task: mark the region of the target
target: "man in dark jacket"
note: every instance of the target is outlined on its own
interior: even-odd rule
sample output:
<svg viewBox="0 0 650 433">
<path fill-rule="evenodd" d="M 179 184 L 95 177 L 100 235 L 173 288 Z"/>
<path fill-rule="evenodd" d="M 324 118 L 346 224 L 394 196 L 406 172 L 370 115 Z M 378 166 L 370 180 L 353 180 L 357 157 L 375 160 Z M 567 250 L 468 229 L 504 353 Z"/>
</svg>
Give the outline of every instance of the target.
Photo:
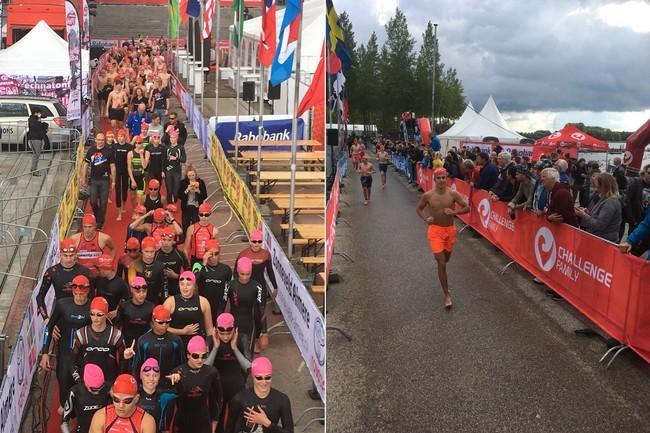
<svg viewBox="0 0 650 433">
<path fill-rule="evenodd" d="M 514 180 L 515 171 L 514 169 L 515 165 L 511 160 L 511 153 L 503 151 L 498 154 L 497 161 L 499 165 L 499 172 L 497 181 L 490 190 L 490 196 L 491 200 L 509 202 L 514 197 L 516 189 L 515 187 Z"/>
<path fill-rule="evenodd" d="M 47 135 L 48 124 L 40 121 L 42 114 L 41 110 L 38 108 L 34 108 L 28 119 L 28 129 L 27 138 L 33 153 L 32 158 L 31 171 L 33 176 L 41 176 L 40 172 L 36 171 L 40 157 L 41 151 L 43 148 Z"/>
<path fill-rule="evenodd" d="M 482 152 L 477 156 L 477 164 L 482 166 L 480 173 L 479 182 L 474 184 L 474 187 L 488 191 L 494 186 L 497 181 L 499 174 L 498 169 L 495 164 L 490 161 L 489 157 L 486 153 Z"/>
<path fill-rule="evenodd" d="M 187 137 L 187 131 L 183 123 L 179 121 L 178 116 L 176 112 L 169 112 L 168 116 L 169 120 L 164 126 L 164 133 L 162 141 L 164 145 L 169 147 L 171 144 L 169 137 L 169 131 L 168 129 L 171 125 L 178 133 L 178 140 L 177 142 L 179 146 L 183 147 L 186 141 Z"/>
<path fill-rule="evenodd" d="M 629 223 L 629 234 L 641 223 L 646 213 L 650 208 L 650 164 L 646 164 L 639 173 L 639 177 L 631 179 L 627 187 L 625 201 L 625 207 L 623 213 L 624 221 Z M 637 245 L 633 245 L 632 252 L 635 255 L 640 255 L 650 247 L 650 239 L 646 239 Z"/>
<path fill-rule="evenodd" d="M 574 200 L 567 184 L 560 182 L 560 174 L 555 168 L 545 168 L 541 174 L 541 181 L 545 189 L 550 192 L 546 213 L 546 219 L 551 222 L 560 223 L 565 223 L 578 228 L 578 221 L 575 212 Z"/>
</svg>

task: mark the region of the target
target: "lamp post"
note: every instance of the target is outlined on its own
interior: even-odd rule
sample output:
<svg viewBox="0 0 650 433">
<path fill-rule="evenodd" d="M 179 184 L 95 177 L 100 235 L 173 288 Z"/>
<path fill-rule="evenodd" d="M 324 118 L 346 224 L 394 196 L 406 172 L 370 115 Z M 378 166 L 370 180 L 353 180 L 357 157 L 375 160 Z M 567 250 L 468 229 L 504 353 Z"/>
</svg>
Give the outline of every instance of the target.
<svg viewBox="0 0 650 433">
<path fill-rule="evenodd" d="M 438 24 L 434 24 L 434 63 L 432 75 L 432 103 L 431 122 L 431 126 L 433 130 L 435 123 L 435 84 L 436 80 L 437 58 L 437 28 Z"/>
</svg>

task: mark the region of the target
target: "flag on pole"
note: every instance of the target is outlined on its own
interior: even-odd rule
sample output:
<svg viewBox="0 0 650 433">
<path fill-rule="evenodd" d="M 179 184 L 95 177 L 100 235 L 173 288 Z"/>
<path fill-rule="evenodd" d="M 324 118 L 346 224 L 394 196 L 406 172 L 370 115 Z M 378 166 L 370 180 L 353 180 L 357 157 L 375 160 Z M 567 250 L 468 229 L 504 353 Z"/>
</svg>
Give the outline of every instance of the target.
<svg viewBox="0 0 650 433">
<path fill-rule="evenodd" d="M 178 26 L 180 18 L 179 7 L 179 0 L 169 0 L 169 11 L 170 33 L 170 38 L 174 39 L 178 38 Z"/>
<path fill-rule="evenodd" d="M 342 119 L 344 118 L 346 109 L 346 105 L 344 93 L 346 79 L 342 72 L 338 72 L 337 74 L 330 76 L 331 84 L 331 94 L 329 98 L 330 107 L 330 111 L 338 110 Z"/>
<path fill-rule="evenodd" d="M 188 0 L 179 0 L 179 8 L 180 14 L 182 21 L 183 24 L 187 24 L 188 18 L 187 10 Z"/>
<path fill-rule="evenodd" d="M 299 118 L 305 111 L 319 103 L 323 102 L 325 98 L 325 79 L 324 64 L 325 46 L 323 43 L 323 47 L 320 60 L 318 66 L 308 90 L 303 97 L 300 103 L 296 114 Z"/>
<path fill-rule="evenodd" d="M 188 0 L 187 7 L 187 13 L 188 15 L 194 17 L 192 18 L 197 18 L 200 16 L 201 12 L 201 4 L 199 0 Z"/>
<path fill-rule="evenodd" d="M 206 0 L 205 7 L 203 19 L 203 28 L 201 38 L 203 40 L 207 39 L 210 35 L 212 26 L 215 9 L 216 4 L 216 0 Z"/>
<path fill-rule="evenodd" d="M 339 23 L 339 19 L 335 9 L 334 8 L 332 0 L 326 0 L 327 9 L 326 32 L 326 38 L 329 50 L 335 55 L 337 56 L 341 63 L 344 70 L 350 69 L 351 64 L 351 59 L 344 42 L 344 33 Z"/>
<path fill-rule="evenodd" d="M 265 0 L 262 19 L 262 30 L 260 36 L 260 40 L 258 57 L 261 64 L 268 67 L 273 63 L 273 59 L 276 49 L 276 7 L 275 0 Z"/>
<path fill-rule="evenodd" d="M 271 72 L 271 84 L 275 86 L 288 79 L 291 75 L 296 47 L 298 42 L 298 36 L 301 17 L 302 0 L 287 0 L 287 4 L 282 24 L 280 28 L 278 46 L 276 50 Z"/>
<path fill-rule="evenodd" d="M 234 0 L 232 6 L 233 11 L 234 15 L 234 34 L 233 43 L 235 47 L 239 47 L 241 40 L 243 36 L 244 8 L 244 0 Z"/>
</svg>

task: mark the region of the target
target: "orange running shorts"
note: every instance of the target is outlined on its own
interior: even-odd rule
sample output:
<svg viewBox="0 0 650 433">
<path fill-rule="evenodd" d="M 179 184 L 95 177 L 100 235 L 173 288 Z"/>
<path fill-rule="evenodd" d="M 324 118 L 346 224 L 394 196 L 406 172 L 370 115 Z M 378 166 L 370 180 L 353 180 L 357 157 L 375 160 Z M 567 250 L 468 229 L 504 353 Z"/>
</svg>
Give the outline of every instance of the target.
<svg viewBox="0 0 650 433">
<path fill-rule="evenodd" d="M 427 236 L 432 252 L 436 254 L 446 251 L 451 252 L 454 246 L 456 235 L 456 229 L 454 225 L 444 227 L 433 224 L 430 224 L 427 231 Z"/>
</svg>

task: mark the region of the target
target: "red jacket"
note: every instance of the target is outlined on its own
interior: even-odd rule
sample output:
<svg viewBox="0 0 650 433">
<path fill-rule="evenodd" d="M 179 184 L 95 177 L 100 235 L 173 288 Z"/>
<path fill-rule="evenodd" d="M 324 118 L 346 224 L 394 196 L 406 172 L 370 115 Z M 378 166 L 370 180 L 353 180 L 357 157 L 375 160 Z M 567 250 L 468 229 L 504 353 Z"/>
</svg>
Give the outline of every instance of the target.
<svg viewBox="0 0 650 433">
<path fill-rule="evenodd" d="M 563 222 L 578 228 L 578 220 L 575 214 L 575 201 L 569 189 L 569 185 L 564 183 L 556 182 L 550 194 L 546 215 L 550 215 L 556 213 L 560 214 L 563 218 Z"/>
</svg>

